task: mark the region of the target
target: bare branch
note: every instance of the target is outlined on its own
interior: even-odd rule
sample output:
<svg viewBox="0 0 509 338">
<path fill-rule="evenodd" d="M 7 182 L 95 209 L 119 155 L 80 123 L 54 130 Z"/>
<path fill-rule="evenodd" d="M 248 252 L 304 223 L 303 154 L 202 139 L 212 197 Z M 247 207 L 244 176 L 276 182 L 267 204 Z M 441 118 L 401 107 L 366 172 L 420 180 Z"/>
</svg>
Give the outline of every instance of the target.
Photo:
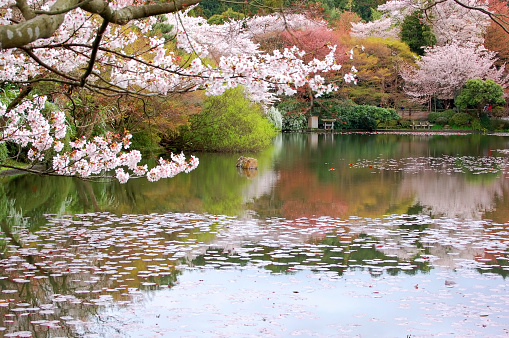
<svg viewBox="0 0 509 338">
<path fill-rule="evenodd" d="M 37 10 L 33 11 L 34 13 L 40 15 L 38 14 L 55 15 L 64 14 L 70 11 L 80 7 L 90 2 L 92 0 L 85 0 L 85 1 L 77 3 L 77 4 L 68 8 L 63 9 L 59 10 L 51 11 L 47 11 Z M 17 1 L 22 1 L 20 0 L 19 0 Z"/>
<path fill-rule="evenodd" d="M 93 44 L 88 66 L 85 72 L 82 76 L 80 80 L 80 87 L 83 87 L 87 78 L 91 73 L 92 72 L 97 55 L 97 51 L 101 40 L 106 29 L 109 23 L 107 20 L 103 20 L 103 22 L 99 28 L 95 39 Z"/>
<path fill-rule="evenodd" d="M 199 3 L 202 0 L 177 0 L 169 2 L 139 6 L 129 6 L 116 10 L 111 8 L 108 1 L 100 0 L 93 0 L 81 6 L 82 9 L 91 13 L 94 13 L 99 15 L 110 22 L 114 24 L 124 25 L 125 24 L 132 20 L 140 19 L 162 14 L 172 13 L 180 10 L 192 5 Z"/>
</svg>

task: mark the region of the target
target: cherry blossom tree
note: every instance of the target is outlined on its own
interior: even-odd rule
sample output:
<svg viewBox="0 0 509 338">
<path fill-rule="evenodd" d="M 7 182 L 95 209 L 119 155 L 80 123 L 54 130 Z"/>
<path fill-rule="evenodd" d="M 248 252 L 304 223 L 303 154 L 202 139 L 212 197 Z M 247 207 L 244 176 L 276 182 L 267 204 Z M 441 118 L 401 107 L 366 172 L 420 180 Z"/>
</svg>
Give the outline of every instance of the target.
<svg viewBox="0 0 509 338">
<path fill-rule="evenodd" d="M 395 23 L 391 17 L 384 16 L 377 20 L 365 23 L 361 22 L 355 23 L 352 24 L 352 36 L 359 38 L 375 37 L 382 38 L 391 38 L 395 39 L 399 37 L 400 32 L 400 28 Z"/>
<path fill-rule="evenodd" d="M 257 45 L 250 41 L 249 35 L 239 21 L 220 26 L 223 31 L 212 31 L 206 23 L 177 11 L 199 1 L 193 0 L 158 4 L 142 4 L 128 0 L 112 2 L 97 0 L 61 0 L 45 2 L 33 2 L 2 0 L 1 5 L 0 40 L 0 82 L 16 84 L 22 88 L 19 96 L 9 104 L 0 105 L 0 143 L 11 142 L 30 149 L 27 156 L 35 163 L 44 160 L 49 151 L 55 153 L 50 160 L 51 166 L 42 172 L 49 174 L 85 177 L 101 176 L 105 171 L 114 170 L 119 181 L 123 183 L 133 176 L 145 176 L 152 181 L 192 170 L 198 165 L 198 159 L 193 157 L 188 161 L 181 155 L 172 155 L 171 161 L 160 159 L 159 165 L 149 170 L 146 166 L 140 166 L 141 154 L 138 150 L 129 150 L 131 135 L 126 131 L 124 135 L 108 134 L 88 139 L 82 138 L 72 142 L 64 142 L 67 131 L 65 114 L 55 108 L 49 115 L 44 113 L 48 97 L 29 94 L 32 87 L 49 82 L 54 83 L 70 93 L 77 88 L 83 88 L 93 93 L 111 96 L 120 95 L 148 96 L 204 89 L 208 95 L 219 95 L 227 89 L 242 85 L 248 89 L 251 99 L 266 103 L 273 102 L 279 94 L 293 95 L 299 87 L 308 86 L 319 95 L 335 90 L 335 85 L 327 83 L 319 73 L 334 72 L 341 68 L 335 61 L 335 46 L 330 46 L 323 60 L 314 59 L 308 62 L 303 61 L 304 52 L 295 47 L 268 53 L 259 50 Z M 157 15 L 175 13 L 169 20 L 174 24 L 176 45 L 188 53 L 182 54 L 169 47 L 165 37 L 150 34 Z M 254 30 L 277 24 L 286 27 L 296 20 L 273 16 L 261 19 L 257 18 L 247 24 Z M 205 58 L 217 51 L 215 63 L 206 62 Z M 224 38 L 238 36 L 236 40 Z M 353 79 L 351 74 L 344 79 Z"/>
<path fill-rule="evenodd" d="M 443 46 L 435 46 L 426 50 L 424 56 L 416 62 L 416 67 L 406 68 L 400 73 L 405 81 L 405 92 L 410 96 L 424 102 L 430 102 L 433 97 L 441 99 L 452 99 L 456 97 L 461 89 L 469 79 L 490 79 L 505 87 L 508 82 L 507 76 L 504 76 L 504 67 L 497 68 L 494 65 L 497 59 L 495 52 L 488 51 L 484 47 L 473 44 L 463 45 L 450 44 Z"/>
<path fill-rule="evenodd" d="M 437 44 L 442 45 L 450 43 L 460 44 L 463 43 L 472 43 L 482 44 L 484 35 L 486 28 L 490 23 L 490 19 L 499 21 L 500 17 L 494 15 L 489 10 L 486 2 L 478 0 L 452 0 L 423 2 L 415 0 L 391 0 L 380 6 L 377 9 L 383 13 L 383 17 L 372 22 L 355 24 L 353 31 L 354 36 L 359 37 L 365 37 L 369 36 L 380 37 L 387 37 L 391 34 L 399 34 L 399 29 L 405 18 L 418 11 L 423 13 L 423 22 L 431 27 L 433 32 L 437 39 Z"/>
</svg>

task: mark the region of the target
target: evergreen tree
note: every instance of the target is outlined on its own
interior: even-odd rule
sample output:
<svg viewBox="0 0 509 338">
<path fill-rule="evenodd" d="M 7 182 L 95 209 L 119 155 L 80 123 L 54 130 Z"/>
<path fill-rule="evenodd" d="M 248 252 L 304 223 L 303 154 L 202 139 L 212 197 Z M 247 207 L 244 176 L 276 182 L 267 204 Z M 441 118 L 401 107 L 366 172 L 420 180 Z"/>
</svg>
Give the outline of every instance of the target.
<svg viewBox="0 0 509 338">
<path fill-rule="evenodd" d="M 423 17 L 421 11 L 417 11 L 410 15 L 405 18 L 402 24 L 401 29 L 401 40 L 407 44 L 413 52 L 419 55 L 424 55 L 424 48 L 428 46 L 433 46 L 436 42 L 436 38 L 432 32 L 430 27 L 423 23 Z"/>
</svg>

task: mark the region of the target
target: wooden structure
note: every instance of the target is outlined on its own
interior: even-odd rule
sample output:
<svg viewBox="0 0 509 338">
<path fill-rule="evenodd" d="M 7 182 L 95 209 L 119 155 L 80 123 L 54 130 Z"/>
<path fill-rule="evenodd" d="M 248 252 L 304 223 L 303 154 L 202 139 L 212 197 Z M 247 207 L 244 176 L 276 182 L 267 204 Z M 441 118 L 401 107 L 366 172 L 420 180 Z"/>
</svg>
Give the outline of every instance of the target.
<svg viewBox="0 0 509 338">
<path fill-rule="evenodd" d="M 335 119 L 322 119 L 324 130 L 330 129 L 331 130 L 335 129 L 334 128 L 334 122 L 337 120 Z"/>
<path fill-rule="evenodd" d="M 413 128 L 411 129 L 420 129 L 418 128 L 427 129 L 431 129 L 432 126 L 433 128 L 433 124 L 431 124 L 427 121 L 412 121 L 411 127 Z"/>
</svg>

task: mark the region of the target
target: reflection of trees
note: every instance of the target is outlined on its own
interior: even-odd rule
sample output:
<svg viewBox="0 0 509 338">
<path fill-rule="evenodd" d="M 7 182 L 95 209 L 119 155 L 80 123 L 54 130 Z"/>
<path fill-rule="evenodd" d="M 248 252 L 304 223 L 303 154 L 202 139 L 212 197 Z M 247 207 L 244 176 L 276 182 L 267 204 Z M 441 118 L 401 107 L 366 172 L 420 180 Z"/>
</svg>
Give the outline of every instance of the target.
<svg viewBox="0 0 509 338">
<path fill-rule="evenodd" d="M 1 223 L 9 250 L 0 256 L 0 300 L 0 315 L 4 318 L 12 318 L 7 324 L 9 332 L 28 331 L 36 333 L 36 336 L 76 336 L 81 331 L 86 330 L 86 322 L 96 316 L 100 306 L 113 303 L 128 305 L 132 296 L 131 291 L 140 288 L 155 288 L 159 285 L 174 285 L 180 272 L 174 268 L 175 260 L 170 260 L 171 265 L 165 264 L 155 269 L 152 262 L 154 258 L 167 259 L 162 253 L 157 255 L 143 247 L 136 246 L 126 251 L 122 244 L 97 242 L 97 238 L 86 236 L 86 231 L 80 230 L 81 222 L 76 227 L 63 221 L 32 234 L 25 230 L 16 235 L 5 222 Z M 177 232 L 163 236 L 155 234 L 161 241 L 174 240 L 179 236 Z M 135 266 L 136 270 L 123 269 L 130 266 Z M 187 234 L 192 237 L 192 232 Z"/>
<path fill-rule="evenodd" d="M 494 208 L 495 201 L 507 190 L 503 179 L 496 179 L 493 173 L 484 173 L 479 175 L 469 172 L 469 166 L 475 166 L 476 159 L 484 161 L 487 157 L 475 157 L 489 155 L 493 149 L 506 147 L 506 141 L 500 137 L 488 137 L 480 134 L 466 136 L 422 135 L 317 135 L 316 140 L 309 141 L 308 135 L 292 134 L 288 136 L 286 150 L 276 161 L 275 170 L 280 176 L 272 192 L 255 200 L 249 207 L 262 216 L 279 216 L 288 218 L 311 217 L 315 215 L 328 215 L 336 217 L 345 217 L 351 215 L 367 217 L 379 217 L 385 214 L 422 212 L 454 217 L 459 216 L 479 219 L 484 214 Z M 412 165 L 412 159 L 434 159 L 439 162 L 445 153 L 455 157 L 467 155 L 464 163 L 453 163 L 463 166 L 467 173 L 459 175 L 438 174 L 433 168 L 423 166 L 418 173 L 409 173 L 393 170 L 387 167 L 383 170 L 371 166 L 349 168 L 353 164 L 363 160 L 374 161 L 378 164 L 388 160 L 395 163 L 404 162 Z M 419 211 L 414 207 L 419 205 L 424 208 Z"/>
<path fill-rule="evenodd" d="M 423 212 L 437 217 L 441 216 L 453 218 L 455 217 L 478 220 L 483 218 L 487 212 L 495 213 L 497 198 L 504 196 L 504 193 L 509 193 L 509 182 L 501 178 L 476 182 L 472 182 L 465 179 L 465 175 L 448 175 L 441 173 L 428 171 L 415 175 L 405 175 L 403 180 L 399 189 L 402 196 L 414 196 L 414 203 L 424 207 Z"/>
<path fill-rule="evenodd" d="M 312 239 L 307 247 L 305 243 L 295 243 L 292 247 L 268 246 L 258 242 L 250 243 L 235 251 L 227 250 L 220 247 L 211 247 L 203 254 L 197 256 L 189 263 L 195 266 L 206 266 L 211 264 L 219 269 L 226 265 L 241 267 L 254 263 L 274 273 L 292 274 L 300 270 L 321 271 L 332 272 L 339 276 L 349 269 L 365 269 L 375 276 L 379 276 L 385 272 L 391 275 L 397 275 L 401 273 L 413 275 L 419 271 L 430 271 L 429 262 L 411 262 L 411 264 L 405 265 L 408 261 L 392 256 L 388 256 L 381 251 L 377 250 L 373 244 L 368 246 L 355 243 L 354 239 L 366 238 L 367 236 L 363 234 L 355 238 L 350 237 L 346 240 L 338 233 L 328 233 L 321 239 Z M 246 257 L 252 256 L 253 263 Z M 400 269 L 403 265 L 407 269 Z"/>
<path fill-rule="evenodd" d="M 276 161 L 275 168 L 279 178 L 271 193 L 260 197 L 247 206 L 256 211 L 262 217 L 278 216 L 293 219 L 301 217 L 312 217 L 316 215 L 326 215 L 336 217 L 344 217 L 349 215 L 370 216 L 376 217 L 385 214 L 396 203 L 394 191 L 394 187 L 400 179 L 398 173 L 388 172 L 378 175 L 373 175 L 369 169 L 363 170 L 352 170 L 348 165 L 363 156 L 377 156 L 380 152 L 391 153 L 397 153 L 398 144 L 392 141 L 392 134 L 390 139 L 373 137 L 369 135 L 318 135 L 319 148 L 311 141 L 307 144 L 307 135 L 289 134 L 286 149 Z"/>
</svg>

